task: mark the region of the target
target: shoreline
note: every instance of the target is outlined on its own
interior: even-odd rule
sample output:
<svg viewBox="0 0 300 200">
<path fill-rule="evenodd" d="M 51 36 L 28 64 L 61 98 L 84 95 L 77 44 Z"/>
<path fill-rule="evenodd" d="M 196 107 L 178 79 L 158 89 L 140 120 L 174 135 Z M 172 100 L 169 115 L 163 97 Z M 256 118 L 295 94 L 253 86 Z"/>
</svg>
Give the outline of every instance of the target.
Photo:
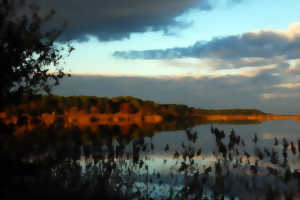
<svg viewBox="0 0 300 200">
<path fill-rule="evenodd" d="M 48 113 L 44 113 L 38 116 L 32 116 L 28 114 L 22 114 L 20 119 L 15 116 L 8 117 L 5 113 L 0 113 L 0 119 L 4 124 L 8 125 L 10 124 L 17 127 L 14 133 L 16 135 L 23 135 L 27 131 L 31 131 L 39 127 L 47 127 L 58 124 L 65 128 L 77 127 L 83 130 L 89 128 L 96 133 L 100 126 L 120 126 L 123 134 L 125 135 L 129 133 L 131 125 L 136 125 L 140 127 L 151 124 L 153 125 L 171 122 L 182 123 L 190 121 L 195 125 L 200 124 L 203 122 L 210 123 L 219 122 L 223 123 L 235 121 L 238 122 L 247 121 L 251 122 L 255 121 L 259 123 L 270 120 L 296 120 L 300 122 L 300 115 L 276 115 L 272 114 L 258 115 L 198 115 L 180 116 L 176 116 L 172 119 L 167 119 L 162 116 L 157 114 L 149 115 L 144 115 L 140 113 L 131 114 L 127 113 L 103 114 L 104 113 L 86 113 L 82 110 L 77 112 L 65 112 L 64 114 Z"/>
<path fill-rule="evenodd" d="M 34 119 L 38 119 L 47 126 L 49 126 L 58 120 L 63 120 L 64 123 L 70 125 L 84 126 L 95 125 L 107 125 L 130 124 L 137 124 L 150 123 L 154 124 L 163 122 L 164 121 L 169 121 L 164 116 L 157 114 L 148 115 L 144 115 L 141 113 L 116 113 L 112 114 L 98 113 L 87 113 L 83 111 L 76 112 L 65 112 L 64 114 L 48 113 L 43 113 L 37 116 L 32 116 L 29 114 L 25 113 L 20 116 L 26 117 L 26 123 L 31 124 Z M 253 121 L 257 121 L 261 122 L 271 120 L 295 120 L 300 121 L 300 115 L 278 115 L 274 114 L 256 115 L 237 115 L 215 114 L 195 114 L 197 115 L 174 116 L 173 120 L 180 120 L 199 119 L 207 121 Z M 17 116 L 10 116 L 9 118 L 5 112 L 0 112 L 0 118 L 6 125 L 11 123 L 17 125 L 19 120 Z"/>
<path fill-rule="evenodd" d="M 194 115 L 194 117 L 200 117 L 206 120 L 211 121 L 221 120 L 225 121 L 236 120 L 255 120 L 260 121 L 277 120 L 295 120 L 300 121 L 300 115 L 282 115 L 270 114 L 266 114 L 264 115 Z"/>
</svg>

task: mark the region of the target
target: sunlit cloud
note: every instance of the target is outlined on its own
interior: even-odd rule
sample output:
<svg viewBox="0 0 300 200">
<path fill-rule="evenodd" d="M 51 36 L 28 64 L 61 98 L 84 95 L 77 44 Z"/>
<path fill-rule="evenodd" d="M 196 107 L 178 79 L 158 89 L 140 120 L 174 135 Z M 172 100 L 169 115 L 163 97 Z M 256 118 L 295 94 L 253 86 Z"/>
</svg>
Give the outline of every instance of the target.
<svg viewBox="0 0 300 200">
<path fill-rule="evenodd" d="M 252 58 L 257 58 L 261 57 L 270 59 L 279 56 L 283 56 L 286 60 L 298 58 L 300 57 L 300 32 L 297 30 L 300 29 L 300 23 L 296 22 L 296 23 L 291 24 L 288 30 L 264 30 L 245 33 L 241 35 L 235 35 L 215 38 L 207 42 L 196 42 L 195 44 L 188 47 L 178 47 L 166 49 L 162 49 L 141 51 L 125 51 L 127 52 L 118 51 L 114 53 L 115 56 L 127 59 L 163 59 L 186 58 L 190 57 L 193 58 L 218 58 L 224 60 L 246 59 L 246 61 Z"/>
<path fill-rule="evenodd" d="M 296 23 L 292 23 L 289 27 L 288 30 L 277 31 L 280 33 L 286 36 L 291 40 L 294 40 L 299 39 L 300 33 L 300 22 L 294 22 Z"/>
<path fill-rule="evenodd" d="M 282 83 L 284 84 L 279 84 L 274 86 L 274 87 L 287 88 L 289 89 L 300 88 L 300 83 Z"/>
<path fill-rule="evenodd" d="M 231 78 L 230 83 L 238 84 L 247 82 L 249 85 L 244 85 L 244 90 L 251 90 L 253 86 L 259 87 L 254 95 L 259 96 L 261 100 L 299 98 L 298 94 L 282 92 L 286 89 L 298 89 L 300 80 L 297 75 L 300 70 L 300 23 L 296 22 L 291 24 L 287 30 L 260 30 L 237 35 L 218 37 L 206 42 L 200 41 L 188 47 L 178 47 L 166 49 L 159 49 L 140 51 L 118 51 L 114 53 L 114 56 L 128 60 L 144 60 L 144 62 L 158 60 L 165 64 L 160 67 L 164 66 L 185 69 L 187 73 L 175 74 L 179 78 L 193 78 L 205 80 L 206 78 L 210 79 L 217 78 Z"/>
<path fill-rule="evenodd" d="M 289 94 L 285 93 L 265 93 L 261 95 L 262 98 L 267 100 L 270 99 L 278 99 L 287 98 L 300 97 L 300 94 L 290 93 Z"/>
<path fill-rule="evenodd" d="M 300 59 L 297 59 L 289 61 L 291 62 L 290 68 L 289 66 L 288 71 L 288 72 L 296 74 L 300 74 Z"/>
<path fill-rule="evenodd" d="M 148 74 L 126 73 L 105 73 L 101 72 L 97 73 L 93 72 L 87 72 L 83 73 L 81 72 L 77 72 L 71 73 L 71 75 L 80 76 L 88 76 L 95 77 L 99 76 L 114 77 L 138 77 L 145 78 L 170 79 L 193 78 L 197 79 L 206 78 L 217 78 L 231 76 L 244 77 L 248 77 L 249 78 L 257 76 L 264 71 L 277 68 L 276 67 L 276 65 L 272 65 L 255 67 L 246 67 L 238 69 L 232 68 L 234 69 L 221 69 L 215 70 L 211 68 L 207 67 L 205 65 L 201 66 L 202 65 L 203 63 L 194 64 L 196 63 L 193 64 L 201 67 L 201 69 L 200 70 L 193 72 L 183 72 L 177 73 L 171 72 L 168 74 Z M 173 66 L 173 64 L 178 65 L 176 66 L 181 67 L 184 65 L 189 63 L 185 62 L 171 62 L 169 66 Z"/>
<path fill-rule="evenodd" d="M 244 76 L 247 77 L 254 77 L 258 75 L 265 70 L 274 69 L 276 68 L 276 65 L 266 65 L 268 66 L 252 67 L 245 67 L 238 69 L 228 69 L 216 71 L 216 73 L 220 72 L 221 74 L 228 75 Z"/>
</svg>

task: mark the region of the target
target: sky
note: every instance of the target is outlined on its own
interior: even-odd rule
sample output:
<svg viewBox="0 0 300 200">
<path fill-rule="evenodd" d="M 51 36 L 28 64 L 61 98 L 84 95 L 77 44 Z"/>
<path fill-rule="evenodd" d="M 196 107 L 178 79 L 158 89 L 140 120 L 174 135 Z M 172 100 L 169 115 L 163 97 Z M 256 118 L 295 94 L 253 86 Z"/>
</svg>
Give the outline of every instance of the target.
<svg viewBox="0 0 300 200">
<path fill-rule="evenodd" d="M 294 0 L 150 0 L 50 0 L 30 0 L 40 4 L 42 14 L 53 8 L 56 12 L 55 18 L 46 26 L 50 28 L 61 26 L 66 22 L 67 27 L 59 39 L 58 45 L 63 45 L 70 41 L 76 50 L 61 64 L 65 71 L 72 74 L 72 78 L 65 78 L 59 86 L 54 89 L 54 93 L 67 96 L 74 95 L 106 96 L 110 97 L 121 96 L 133 96 L 144 99 L 153 100 L 159 103 L 168 103 L 183 104 L 203 108 L 253 108 L 272 113 L 293 114 L 300 114 L 300 0 Z"/>
</svg>

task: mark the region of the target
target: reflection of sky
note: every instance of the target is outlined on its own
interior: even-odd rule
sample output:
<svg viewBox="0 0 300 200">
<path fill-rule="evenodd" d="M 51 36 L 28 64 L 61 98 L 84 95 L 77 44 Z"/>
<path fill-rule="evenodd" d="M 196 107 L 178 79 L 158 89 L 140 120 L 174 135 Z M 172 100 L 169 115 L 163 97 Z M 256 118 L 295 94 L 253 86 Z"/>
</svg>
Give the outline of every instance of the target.
<svg viewBox="0 0 300 200">
<path fill-rule="evenodd" d="M 264 158 L 259 164 L 263 166 L 269 166 L 270 162 L 270 158 L 264 153 L 264 148 L 268 149 L 270 153 L 274 149 L 278 154 L 280 163 L 283 163 L 282 150 L 282 138 L 285 137 L 289 143 L 293 141 L 297 150 L 297 140 L 300 139 L 300 125 L 299 121 L 289 120 L 281 120 L 279 121 L 267 121 L 260 124 L 255 124 L 235 125 L 217 124 L 212 126 L 225 131 L 226 137 L 223 143 L 228 144 L 229 135 L 232 128 L 234 129 L 236 134 L 241 136 L 241 138 L 246 142 L 246 148 L 241 145 L 239 147 L 240 155 L 244 155 L 244 151 L 246 151 L 251 155 L 255 155 L 254 150 L 257 146 L 264 154 Z M 173 159 L 176 150 L 181 155 L 184 150 L 182 146 L 183 142 L 186 147 L 190 146 L 197 151 L 200 147 L 202 151 L 201 157 L 196 157 L 196 159 L 200 161 L 199 164 L 209 166 L 217 159 L 212 154 L 212 152 L 216 152 L 217 148 L 214 135 L 210 134 L 210 125 L 200 125 L 193 128 L 191 132 L 198 131 L 198 137 L 195 143 L 188 141 L 185 131 L 162 132 L 156 135 L 151 139 L 155 147 L 151 157 L 152 157 L 152 167 L 164 171 L 173 164 L 176 162 Z M 293 156 L 289 146 L 288 155 L 288 160 L 293 169 L 300 169 L 300 164 L 298 160 L 298 154 L 294 155 Z M 280 145 L 274 147 L 274 138 L 277 137 Z M 258 139 L 257 145 L 252 141 L 256 132 Z M 253 165 L 258 157 L 252 158 L 250 160 Z M 164 151 L 167 143 L 169 147 L 168 153 Z M 180 161 L 182 161 L 182 155 L 180 157 L 178 168 L 180 165 Z M 168 160 L 166 164 L 164 164 L 164 160 Z"/>
<path fill-rule="evenodd" d="M 158 172 L 162 174 L 177 173 L 179 168 L 181 164 L 181 162 L 185 161 L 181 158 L 175 159 L 172 154 L 156 154 L 149 156 L 151 160 L 146 160 L 145 162 L 149 167 L 149 171 L 152 172 Z M 204 171 L 205 166 L 211 166 L 215 163 L 216 159 L 215 157 L 210 155 L 205 155 L 207 156 L 195 156 L 194 159 L 196 165 L 203 166 L 202 168 L 201 166 L 201 171 Z M 189 163 L 188 158 L 186 162 L 187 163 Z"/>
<path fill-rule="evenodd" d="M 258 137 L 258 141 L 257 145 L 261 147 L 264 146 L 271 148 L 274 141 L 274 137 L 280 138 L 284 137 L 289 140 L 293 139 L 294 143 L 298 141 L 295 140 L 300 139 L 300 125 L 299 121 L 289 120 L 276 120 L 274 121 L 267 121 L 260 124 L 248 124 L 238 125 L 214 124 L 213 126 L 219 129 L 225 131 L 226 136 L 229 136 L 231 130 L 234 129 L 235 133 L 240 136 L 245 142 L 248 149 L 253 149 L 254 145 L 252 141 L 255 133 L 256 133 Z M 198 138 L 195 144 L 187 140 L 187 136 L 184 131 L 162 132 L 154 136 L 152 140 L 155 146 L 155 151 L 159 151 L 163 152 L 166 144 L 169 144 L 170 148 L 170 151 L 178 150 L 182 151 L 182 142 L 184 142 L 186 146 L 190 144 L 197 149 L 201 147 L 203 153 L 210 153 L 216 150 L 216 146 L 214 136 L 210 132 L 210 125 L 200 125 L 193 128 L 191 132 L 197 131 Z M 226 139 L 225 142 L 229 142 Z M 279 142 L 283 142 L 280 139 Z"/>
<path fill-rule="evenodd" d="M 210 125 L 200 125 L 193 128 L 191 132 L 198 131 L 198 140 L 194 143 L 189 141 L 184 131 L 178 131 L 162 132 L 155 135 L 151 138 L 146 138 L 145 143 L 153 142 L 154 146 L 154 150 L 145 153 L 141 153 L 140 159 L 144 159 L 144 164 L 140 169 L 139 164 L 135 165 L 131 165 L 137 180 L 136 184 L 142 187 L 146 182 L 147 172 L 153 179 L 153 183 L 149 184 L 148 187 L 162 189 L 168 194 L 170 186 L 179 189 L 185 180 L 183 174 L 178 172 L 179 167 L 183 161 L 182 156 L 178 158 L 174 159 L 174 152 L 178 151 L 181 155 L 184 150 L 182 144 L 184 143 L 185 147 L 191 147 L 197 150 L 200 146 L 202 149 L 202 155 L 194 157 L 195 165 L 202 174 L 207 167 L 212 166 L 212 172 L 209 177 L 212 178 L 214 173 L 214 165 L 217 159 L 212 153 L 216 149 L 215 138 L 210 132 Z M 282 120 L 280 121 L 270 121 L 260 124 L 238 125 L 229 125 L 221 124 L 213 125 L 220 130 L 224 130 L 226 135 L 225 144 L 228 144 L 228 137 L 232 127 L 239 136 L 245 140 L 246 148 L 239 146 L 241 155 L 246 150 L 251 154 L 250 161 L 252 166 L 258 158 L 253 156 L 253 151 L 256 146 L 263 150 L 264 146 L 271 152 L 272 147 L 279 154 L 279 163 L 282 163 L 282 145 L 273 147 L 274 137 L 280 138 L 279 143 L 282 144 L 282 137 L 286 137 L 289 142 L 297 140 L 300 135 L 300 122 L 289 120 Z M 274 187 L 283 191 L 292 191 L 296 190 L 296 184 L 290 184 L 284 185 L 281 178 L 268 175 L 269 173 L 266 167 L 283 168 L 274 165 L 270 163 L 270 158 L 265 155 L 264 159 L 259 161 L 257 178 L 257 183 L 261 183 L 261 187 L 265 183 L 275 183 Z M 231 168 L 235 162 L 230 163 L 230 176 L 233 176 L 233 184 L 230 177 L 226 179 L 226 184 L 232 184 L 235 191 L 240 194 L 240 187 L 239 182 L 234 179 L 235 175 L 240 176 L 246 180 L 253 178 L 253 175 L 250 171 L 245 156 L 243 156 L 243 163 L 236 168 Z M 300 154 L 292 155 L 289 149 L 289 164 L 292 170 L 300 168 L 299 157 Z M 160 187 L 156 178 L 157 173 L 159 173 L 164 184 Z M 252 142 L 254 133 L 257 133 L 259 139 L 257 145 Z M 166 144 L 169 144 L 169 150 L 165 151 Z M 171 172 L 175 176 L 174 180 L 170 177 Z M 163 195 L 162 190 L 156 195 Z M 131 143 L 127 148 L 132 150 Z M 145 165 L 149 166 L 147 171 Z M 185 162 L 189 165 L 189 160 Z M 132 161 L 126 161 L 128 164 Z M 81 163 L 85 166 L 84 162 Z"/>
</svg>

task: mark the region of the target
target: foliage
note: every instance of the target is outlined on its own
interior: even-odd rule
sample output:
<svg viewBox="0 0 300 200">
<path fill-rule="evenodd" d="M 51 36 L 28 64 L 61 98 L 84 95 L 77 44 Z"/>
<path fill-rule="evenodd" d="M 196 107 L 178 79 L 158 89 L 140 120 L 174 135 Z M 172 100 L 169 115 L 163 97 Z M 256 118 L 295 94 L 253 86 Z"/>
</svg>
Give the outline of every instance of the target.
<svg viewBox="0 0 300 200">
<path fill-rule="evenodd" d="M 4 105 L 25 95 L 34 94 L 41 91 L 50 93 L 52 87 L 59 84 L 60 79 L 66 75 L 63 70 L 59 65 L 65 56 L 69 55 L 74 48 L 68 44 L 66 45 L 58 45 L 55 42 L 61 33 L 63 28 L 59 30 L 55 29 L 50 30 L 46 27 L 55 14 L 55 10 L 51 10 L 46 16 L 39 16 L 39 7 L 33 4 L 28 5 L 26 0 L 0 0 L 0 60 L 1 64 L 0 75 L 0 88 L 1 100 L 0 105 Z"/>
<path fill-rule="evenodd" d="M 56 112 L 61 114 L 65 111 L 69 111 L 74 108 L 84 110 L 88 113 L 90 113 L 93 107 L 94 112 L 105 113 L 109 114 L 121 112 L 122 113 L 141 113 L 145 115 L 158 114 L 163 116 L 167 119 L 171 119 L 196 116 L 202 115 L 217 114 L 240 115 L 264 115 L 263 111 L 252 109 L 238 109 L 216 110 L 209 110 L 190 107 L 185 105 L 173 104 L 159 104 L 152 101 L 146 101 L 132 97 L 118 97 L 112 98 L 89 96 L 75 96 L 65 97 L 52 95 L 50 96 L 44 96 L 41 95 L 37 96 L 32 96 L 23 100 L 19 106 L 7 107 L 6 108 L 7 113 L 12 114 L 16 114 L 18 108 L 23 110 L 26 114 L 32 112 L 39 114 L 46 112 L 49 113 Z"/>
</svg>

